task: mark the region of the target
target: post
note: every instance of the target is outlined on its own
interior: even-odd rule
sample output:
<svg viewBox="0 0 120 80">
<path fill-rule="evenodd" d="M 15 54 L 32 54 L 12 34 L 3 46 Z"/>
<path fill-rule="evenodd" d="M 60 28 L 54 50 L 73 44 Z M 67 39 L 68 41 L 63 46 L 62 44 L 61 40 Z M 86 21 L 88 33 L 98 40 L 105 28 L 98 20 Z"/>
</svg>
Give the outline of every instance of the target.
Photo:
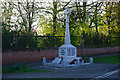
<svg viewBox="0 0 120 80">
<path fill-rule="evenodd" d="M 37 47 L 37 31 L 36 33 L 36 49 Z"/>
<path fill-rule="evenodd" d="M 36 35 L 35 39 L 36 37 L 36 50 L 37 48 L 37 31 L 38 25 L 37 23 L 37 27 L 35 31 Z"/>
<path fill-rule="evenodd" d="M 17 34 L 15 32 L 15 46 L 17 49 Z"/>
<path fill-rule="evenodd" d="M 92 57 L 89 59 L 89 63 L 93 63 L 93 58 Z"/>
<path fill-rule="evenodd" d="M 84 60 L 84 37 L 85 33 L 84 29 L 82 35 L 81 33 L 82 39 L 82 57 Z"/>
<path fill-rule="evenodd" d="M 44 56 L 43 58 L 43 64 L 47 63 L 46 62 L 46 58 Z"/>
<path fill-rule="evenodd" d="M 111 41 L 111 31 L 109 29 L 108 33 L 109 31 L 109 37 L 108 35 L 109 39 L 109 47 L 111 47 L 112 46 Z"/>
<path fill-rule="evenodd" d="M 120 31 L 119 29 L 118 41 L 118 49 L 120 45 Z"/>
</svg>

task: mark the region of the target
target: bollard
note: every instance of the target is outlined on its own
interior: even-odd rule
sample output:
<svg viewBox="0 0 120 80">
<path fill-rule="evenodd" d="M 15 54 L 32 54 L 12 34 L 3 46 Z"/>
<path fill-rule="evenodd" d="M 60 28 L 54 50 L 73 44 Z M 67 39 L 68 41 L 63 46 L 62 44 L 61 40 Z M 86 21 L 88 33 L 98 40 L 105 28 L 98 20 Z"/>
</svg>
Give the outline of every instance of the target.
<svg viewBox="0 0 120 80">
<path fill-rule="evenodd" d="M 47 63 L 46 62 L 46 58 L 44 56 L 43 58 L 43 64 Z"/>
<path fill-rule="evenodd" d="M 89 63 L 93 63 L 93 58 L 91 56 Z"/>
</svg>

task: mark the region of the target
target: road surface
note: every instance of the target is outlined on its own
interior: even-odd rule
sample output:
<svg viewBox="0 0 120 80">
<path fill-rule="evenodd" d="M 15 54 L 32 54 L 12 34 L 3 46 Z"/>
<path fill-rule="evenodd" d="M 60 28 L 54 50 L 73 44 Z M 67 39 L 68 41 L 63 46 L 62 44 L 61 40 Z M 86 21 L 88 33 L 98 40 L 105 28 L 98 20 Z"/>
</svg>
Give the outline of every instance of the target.
<svg viewBox="0 0 120 80">
<path fill-rule="evenodd" d="M 94 64 L 83 65 L 71 68 L 56 68 L 52 67 L 38 66 L 31 66 L 31 68 L 34 68 L 39 69 L 52 71 L 53 72 L 38 73 L 16 73 L 4 74 L 2 75 L 3 79 L 10 78 L 90 78 L 92 79 L 105 74 L 110 72 L 113 71 L 117 70 L 119 65 L 117 64 L 100 63 L 92 63 Z M 104 77 L 106 78 L 118 78 L 118 74 L 117 76 L 118 73 L 116 73 L 109 76 Z"/>
</svg>

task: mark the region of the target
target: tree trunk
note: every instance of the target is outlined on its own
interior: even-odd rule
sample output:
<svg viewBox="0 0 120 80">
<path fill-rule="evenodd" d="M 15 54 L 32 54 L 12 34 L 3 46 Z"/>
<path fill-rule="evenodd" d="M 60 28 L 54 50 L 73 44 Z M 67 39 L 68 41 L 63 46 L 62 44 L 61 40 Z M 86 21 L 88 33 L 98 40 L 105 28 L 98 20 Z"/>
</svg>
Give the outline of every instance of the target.
<svg viewBox="0 0 120 80">
<path fill-rule="evenodd" d="M 85 24 L 86 14 L 86 3 L 88 2 L 83 2 L 83 21 Z"/>
<path fill-rule="evenodd" d="M 97 34 L 98 32 L 98 27 L 97 20 L 97 16 L 98 12 L 97 14 L 98 9 L 97 11 L 97 6 L 98 2 L 95 7 L 95 26 Z"/>
<path fill-rule="evenodd" d="M 55 36 L 56 29 L 57 19 L 57 5 L 58 3 L 53 1 L 53 8 L 54 6 L 53 11 L 53 35 Z"/>
</svg>

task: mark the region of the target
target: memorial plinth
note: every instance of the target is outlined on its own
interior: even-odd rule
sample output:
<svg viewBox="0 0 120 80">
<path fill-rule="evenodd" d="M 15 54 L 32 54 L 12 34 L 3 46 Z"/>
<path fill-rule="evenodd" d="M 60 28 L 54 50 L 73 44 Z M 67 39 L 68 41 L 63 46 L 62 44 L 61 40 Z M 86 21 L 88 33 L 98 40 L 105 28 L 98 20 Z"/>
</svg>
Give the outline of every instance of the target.
<svg viewBox="0 0 120 80">
<path fill-rule="evenodd" d="M 75 57 L 76 59 L 76 47 L 70 44 L 65 44 L 60 47 L 59 48 L 59 57 L 63 57 L 63 61 L 61 62 L 66 63 L 70 63 Z"/>
</svg>

